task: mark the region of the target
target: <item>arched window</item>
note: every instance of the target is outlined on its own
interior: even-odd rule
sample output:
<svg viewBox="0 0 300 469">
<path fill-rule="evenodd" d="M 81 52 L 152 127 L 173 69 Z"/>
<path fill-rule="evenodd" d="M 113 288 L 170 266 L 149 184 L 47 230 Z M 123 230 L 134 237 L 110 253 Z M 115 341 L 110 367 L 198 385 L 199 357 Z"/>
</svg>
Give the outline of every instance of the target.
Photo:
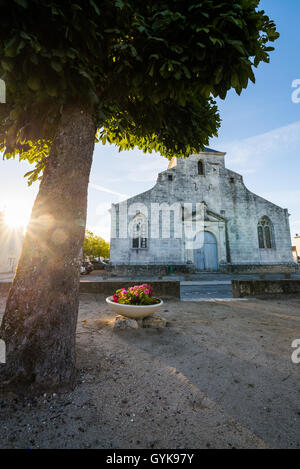
<svg viewBox="0 0 300 469">
<path fill-rule="evenodd" d="M 133 223 L 132 228 L 132 248 L 137 249 L 146 249 L 148 244 L 147 242 L 148 238 L 148 225 L 146 217 L 142 214 L 137 214 L 132 223 Z"/>
<path fill-rule="evenodd" d="M 259 220 L 257 228 L 258 234 L 258 238 L 259 248 L 262 249 L 270 249 L 274 247 L 273 233 L 272 224 L 269 218 L 265 216 Z"/>
<path fill-rule="evenodd" d="M 204 175 L 204 168 L 203 161 L 199 160 L 201 161 L 198 161 L 198 175 Z"/>
</svg>

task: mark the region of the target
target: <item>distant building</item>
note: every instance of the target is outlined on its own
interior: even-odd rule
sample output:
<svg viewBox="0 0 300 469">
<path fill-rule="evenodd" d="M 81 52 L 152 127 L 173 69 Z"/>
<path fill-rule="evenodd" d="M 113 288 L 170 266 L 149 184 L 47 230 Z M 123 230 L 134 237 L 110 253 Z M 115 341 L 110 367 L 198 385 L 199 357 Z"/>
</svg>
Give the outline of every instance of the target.
<svg viewBox="0 0 300 469">
<path fill-rule="evenodd" d="M 288 210 L 280 207 L 251 192 L 245 187 L 242 176 L 226 168 L 224 161 L 225 153 L 206 148 L 203 152 L 185 159 L 172 159 L 167 170 L 159 173 L 156 184 L 152 189 L 112 206 L 111 212 L 112 216 L 111 252 L 110 259 L 112 270 L 126 272 L 133 270 L 143 272 L 157 271 L 162 265 L 170 272 L 176 271 L 269 272 L 292 271 L 296 269 L 292 253 Z M 197 219 L 201 223 L 188 240 L 186 228 L 194 226 Z M 197 212 L 197 205 L 202 212 Z"/>
<path fill-rule="evenodd" d="M 297 235 L 294 238 L 294 244 L 292 248 L 293 252 L 293 257 L 295 262 L 299 262 L 300 258 L 300 236 L 299 234 L 295 234 Z"/>
<path fill-rule="evenodd" d="M 0 211 L 0 273 L 13 273 L 16 269 L 19 258 L 20 257 L 23 239 L 23 228 L 11 228 L 5 224 L 4 213 Z"/>
</svg>

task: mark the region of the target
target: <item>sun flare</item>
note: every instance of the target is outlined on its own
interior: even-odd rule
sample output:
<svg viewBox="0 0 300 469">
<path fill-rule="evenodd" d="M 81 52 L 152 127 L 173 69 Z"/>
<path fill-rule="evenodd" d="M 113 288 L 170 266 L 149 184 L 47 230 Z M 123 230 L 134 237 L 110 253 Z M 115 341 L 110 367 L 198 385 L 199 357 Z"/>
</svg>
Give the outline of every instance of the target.
<svg viewBox="0 0 300 469">
<path fill-rule="evenodd" d="M 30 216 L 30 210 L 25 206 L 20 203 L 18 204 L 16 203 L 6 204 L 4 211 L 4 221 L 6 225 L 10 228 L 14 229 L 21 228 L 26 228 L 28 224 Z"/>
</svg>

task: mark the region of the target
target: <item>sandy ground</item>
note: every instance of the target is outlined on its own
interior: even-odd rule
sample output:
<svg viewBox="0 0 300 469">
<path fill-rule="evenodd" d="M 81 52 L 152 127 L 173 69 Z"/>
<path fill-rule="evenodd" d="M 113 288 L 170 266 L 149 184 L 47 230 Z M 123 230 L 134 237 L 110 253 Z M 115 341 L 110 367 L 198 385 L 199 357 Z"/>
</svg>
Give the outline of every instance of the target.
<svg viewBox="0 0 300 469">
<path fill-rule="evenodd" d="M 160 313 L 169 320 L 168 327 L 161 330 L 141 329 L 115 332 L 112 328 L 114 317 L 109 311 L 103 297 L 98 295 L 82 295 L 77 335 L 79 376 L 76 389 L 66 394 L 46 395 L 34 399 L 7 401 L 0 398 L 0 448 L 241 448 L 300 448 L 300 364 L 292 364 L 292 340 L 300 337 L 300 297 L 284 297 L 262 300 L 187 303 L 176 300 L 166 302 Z M 0 298 L 0 312 L 4 310 L 5 297 Z"/>
</svg>

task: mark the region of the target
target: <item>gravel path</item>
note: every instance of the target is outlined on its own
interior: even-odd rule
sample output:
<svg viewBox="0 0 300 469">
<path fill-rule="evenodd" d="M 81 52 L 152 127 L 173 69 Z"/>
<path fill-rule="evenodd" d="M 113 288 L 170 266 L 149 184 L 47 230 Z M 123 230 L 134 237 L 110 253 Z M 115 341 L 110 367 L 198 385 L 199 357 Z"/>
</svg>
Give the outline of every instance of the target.
<svg viewBox="0 0 300 469">
<path fill-rule="evenodd" d="M 266 448 L 300 448 L 300 365 L 291 363 L 292 341 L 300 336 L 300 298 L 294 297 L 263 300 L 202 302 L 167 301 L 160 313 L 169 320 L 168 327 L 161 330 L 142 329 L 113 332 L 114 316 L 110 313 L 102 296 L 85 294 L 81 296 L 77 335 L 78 379 L 76 389 L 68 393 L 17 401 L 0 399 L 0 448 Z M 5 297 L 0 298 L 0 312 L 4 310 Z"/>
</svg>

